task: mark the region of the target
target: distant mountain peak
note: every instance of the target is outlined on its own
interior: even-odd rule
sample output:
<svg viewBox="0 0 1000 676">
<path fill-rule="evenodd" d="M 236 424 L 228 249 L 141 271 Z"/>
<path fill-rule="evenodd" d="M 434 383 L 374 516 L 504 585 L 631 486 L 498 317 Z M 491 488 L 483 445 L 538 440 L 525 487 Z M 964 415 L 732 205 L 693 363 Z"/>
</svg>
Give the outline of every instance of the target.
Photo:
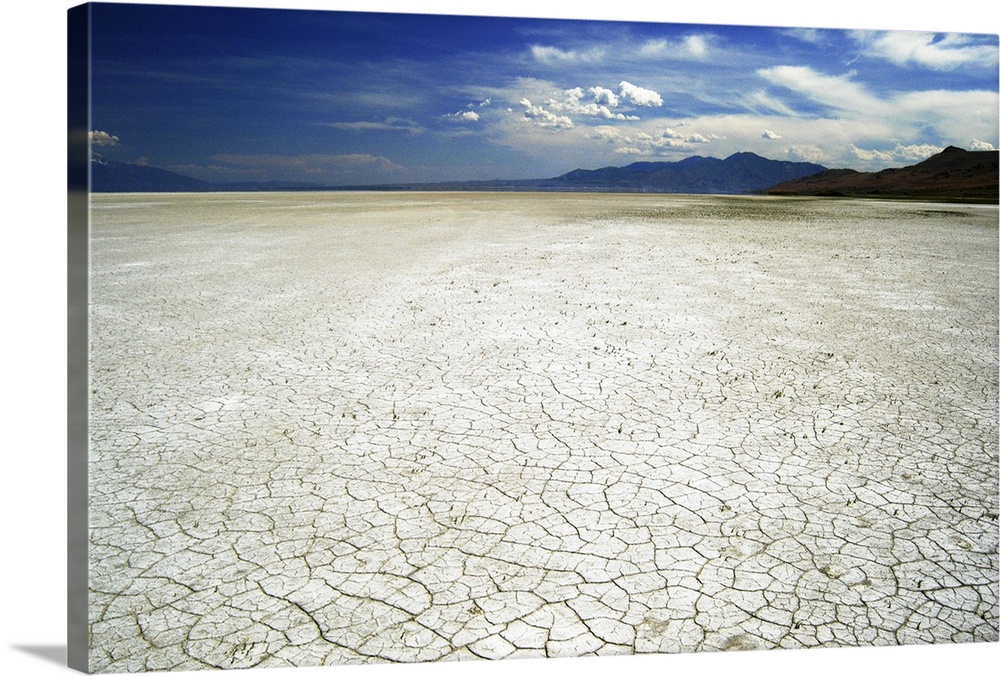
<svg viewBox="0 0 1000 676">
<path fill-rule="evenodd" d="M 173 192 L 202 191 L 210 189 L 210 184 L 202 181 L 157 167 L 134 164 L 94 157 L 91 161 L 91 189 L 95 192 Z"/>
<path fill-rule="evenodd" d="M 812 163 L 771 160 L 750 152 L 738 152 L 722 160 L 713 157 L 691 156 L 678 161 L 648 161 L 636 162 L 623 167 L 606 167 L 590 170 L 578 169 L 554 178 L 536 182 L 538 187 L 547 189 L 712 194 L 739 194 L 760 191 L 781 182 L 825 171 L 825 167 Z"/>
</svg>

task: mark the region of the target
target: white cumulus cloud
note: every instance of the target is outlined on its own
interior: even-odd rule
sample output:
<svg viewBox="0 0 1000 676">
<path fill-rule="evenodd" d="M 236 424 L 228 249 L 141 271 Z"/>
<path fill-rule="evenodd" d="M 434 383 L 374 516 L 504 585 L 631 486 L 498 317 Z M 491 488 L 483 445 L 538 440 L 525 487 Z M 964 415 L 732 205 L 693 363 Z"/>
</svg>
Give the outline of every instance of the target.
<svg viewBox="0 0 1000 676">
<path fill-rule="evenodd" d="M 693 148 L 697 145 L 710 143 L 722 137 L 712 133 L 706 134 L 699 133 L 683 134 L 670 127 L 666 127 L 656 131 L 641 131 L 631 134 L 626 134 L 607 128 L 598 131 L 596 137 L 614 145 L 615 154 L 652 156 L 661 155 L 666 155 L 673 151 Z"/>
<path fill-rule="evenodd" d="M 607 105 L 611 107 L 617 107 L 618 103 L 618 96 L 611 90 L 598 86 L 590 88 L 588 91 L 593 95 L 596 103 Z"/>
<path fill-rule="evenodd" d="M 567 116 L 558 115 L 540 106 L 532 104 L 527 98 L 521 99 L 520 104 L 525 107 L 524 117 L 540 127 L 555 129 L 572 129 L 574 125 L 571 119 Z"/>
<path fill-rule="evenodd" d="M 994 144 L 987 142 L 973 139 L 970 145 L 969 149 L 973 151 L 994 151 L 998 149 L 992 145 Z"/>
<path fill-rule="evenodd" d="M 473 122 L 480 120 L 480 115 L 473 110 L 465 110 L 445 115 L 446 118 L 452 119 L 460 121 Z"/>
<path fill-rule="evenodd" d="M 916 144 L 906 145 L 898 144 L 891 150 L 862 149 L 852 145 L 851 150 L 856 157 L 867 162 L 875 162 L 886 165 L 910 165 L 924 160 L 943 151 L 941 147 L 928 144 Z"/>
<path fill-rule="evenodd" d="M 770 130 L 764 130 L 761 135 L 762 138 L 770 140 L 774 140 L 781 139 L 781 136 L 774 132 Z"/>
<path fill-rule="evenodd" d="M 90 143 L 95 146 L 113 146 L 118 145 L 120 138 L 104 131 L 96 130 L 89 132 Z"/>
<path fill-rule="evenodd" d="M 601 103 L 613 100 L 616 106 L 618 102 L 617 96 L 609 90 L 594 86 L 587 91 L 594 95 L 595 102 L 584 102 L 585 92 L 581 87 L 565 90 L 563 100 L 548 99 L 544 106 L 545 110 L 572 115 L 601 118 L 611 120 L 639 120 L 637 116 L 614 112 L 608 106 Z"/>
<path fill-rule="evenodd" d="M 944 148 L 929 144 L 912 144 L 907 146 L 897 145 L 894 151 L 894 155 L 899 159 L 907 161 L 917 162 L 921 161 L 941 152 Z"/>
<path fill-rule="evenodd" d="M 465 122 L 476 122 L 480 120 L 482 116 L 475 110 L 489 107 L 492 103 L 492 98 L 487 98 L 477 103 L 473 102 L 468 104 L 465 109 L 452 113 L 445 114 L 444 117 L 453 120 Z"/>
<path fill-rule="evenodd" d="M 851 150 L 854 156 L 863 161 L 868 162 L 875 162 L 886 165 L 891 164 L 893 160 L 892 154 L 884 151 L 862 149 L 852 145 Z"/>
<path fill-rule="evenodd" d="M 609 143 L 613 143 L 617 141 L 621 138 L 622 134 L 617 128 L 605 126 L 597 127 L 590 135 L 590 138 L 598 139 Z"/>
<path fill-rule="evenodd" d="M 662 106 L 663 102 L 661 96 L 656 92 L 652 90 L 639 87 L 627 81 L 622 81 L 619 85 L 619 97 L 640 106 Z"/>
</svg>

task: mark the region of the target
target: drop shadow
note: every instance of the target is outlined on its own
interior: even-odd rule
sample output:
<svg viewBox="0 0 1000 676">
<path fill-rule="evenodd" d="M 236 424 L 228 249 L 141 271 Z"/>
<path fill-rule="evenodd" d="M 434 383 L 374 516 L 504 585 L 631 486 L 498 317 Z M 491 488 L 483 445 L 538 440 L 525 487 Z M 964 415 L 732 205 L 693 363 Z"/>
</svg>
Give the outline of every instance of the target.
<svg viewBox="0 0 1000 676">
<path fill-rule="evenodd" d="M 12 645 L 14 649 L 24 652 L 44 660 L 50 662 L 63 666 L 67 665 L 67 645 Z"/>
</svg>

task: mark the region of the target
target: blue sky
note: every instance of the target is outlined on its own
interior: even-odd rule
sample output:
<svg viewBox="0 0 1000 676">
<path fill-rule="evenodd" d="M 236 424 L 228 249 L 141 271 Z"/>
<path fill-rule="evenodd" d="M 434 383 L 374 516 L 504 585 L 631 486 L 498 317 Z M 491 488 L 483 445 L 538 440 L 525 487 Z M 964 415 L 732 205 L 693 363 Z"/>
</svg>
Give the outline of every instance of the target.
<svg viewBox="0 0 1000 676">
<path fill-rule="evenodd" d="M 101 157 L 162 167 L 207 180 L 294 180 L 333 185 L 417 181 L 549 177 L 572 170 L 650 160 L 678 160 L 691 155 L 721 157 L 748 150 L 770 158 L 868 170 L 916 163 L 951 144 L 971 150 L 998 147 L 998 43 L 996 34 L 684 24 L 278 10 L 188 6 L 99 5 L 94 8 L 92 143 Z"/>
</svg>

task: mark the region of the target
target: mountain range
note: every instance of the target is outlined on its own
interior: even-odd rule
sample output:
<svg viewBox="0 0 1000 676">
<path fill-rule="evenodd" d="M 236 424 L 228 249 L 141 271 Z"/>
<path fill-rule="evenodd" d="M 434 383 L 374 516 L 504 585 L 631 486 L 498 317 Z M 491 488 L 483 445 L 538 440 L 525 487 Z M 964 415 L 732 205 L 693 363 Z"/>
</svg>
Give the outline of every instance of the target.
<svg viewBox="0 0 1000 676">
<path fill-rule="evenodd" d="M 968 151 L 950 146 L 940 153 L 914 166 L 868 173 L 845 169 L 830 169 L 814 163 L 771 160 L 749 152 L 736 153 L 724 159 L 694 156 L 675 162 L 637 162 L 621 167 L 611 166 L 593 170 L 577 169 L 553 178 L 537 179 L 395 184 L 385 185 L 335 186 L 288 182 L 210 183 L 155 167 L 96 159 L 91 162 L 91 188 L 93 192 L 163 192 L 341 190 L 457 190 L 634 192 L 658 193 L 803 195 L 963 200 L 998 202 L 997 151 Z"/>
<path fill-rule="evenodd" d="M 622 167 L 606 167 L 594 170 L 577 169 L 557 177 L 530 182 L 536 189 L 551 190 L 575 190 L 709 194 L 740 194 L 760 191 L 778 183 L 824 171 L 826 167 L 811 163 L 770 160 L 749 152 L 740 152 L 723 159 L 694 156 L 675 162 L 638 162 Z"/>
<path fill-rule="evenodd" d="M 577 169 L 553 178 L 350 186 L 324 186 L 316 184 L 283 182 L 210 183 L 155 167 L 98 159 L 92 160 L 91 189 L 95 192 L 259 191 L 276 190 L 480 190 L 603 191 L 715 194 L 738 194 L 763 190 L 778 183 L 823 171 L 826 167 L 810 163 L 770 160 L 749 152 L 740 152 L 723 159 L 695 156 L 675 162 L 638 162 L 622 167 L 611 166 L 593 170 Z"/>
</svg>

